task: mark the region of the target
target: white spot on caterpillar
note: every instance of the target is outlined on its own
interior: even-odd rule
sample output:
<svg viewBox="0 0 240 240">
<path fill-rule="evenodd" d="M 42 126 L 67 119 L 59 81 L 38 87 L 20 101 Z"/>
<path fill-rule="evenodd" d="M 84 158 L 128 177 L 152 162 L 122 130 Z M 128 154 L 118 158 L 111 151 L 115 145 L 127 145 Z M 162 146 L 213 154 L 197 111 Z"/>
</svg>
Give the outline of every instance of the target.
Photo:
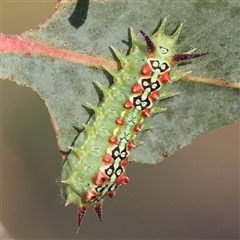
<svg viewBox="0 0 240 240">
<path fill-rule="evenodd" d="M 139 105 L 141 103 L 140 99 L 137 99 L 135 103 L 137 104 L 135 105 Z"/>
<path fill-rule="evenodd" d="M 144 81 L 143 84 L 144 87 L 147 87 L 149 85 L 147 81 Z"/>
<path fill-rule="evenodd" d="M 100 129 L 101 131 L 105 131 L 109 128 L 106 126 L 101 126 Z"/>
<path fill-rule="evenodd" d="M 159 64 L 158 61 L 154 61 L 152 64 L 153 67 L 158 67 Z"/>
<path fill-rule="evenodd" d="M 153 89 L 157 88 L 157 84 L 155 83 L 153 83 L 152 86 Z"/>
<path fill-rule="evenodd" d="M 115 150 L 114 155 L 116 158 L 119 154 L 119 152 L 117 151 L 116 152 Z"/>
<path fill-rule="evenodd" d="M 162 54 L 166 54 L 169 50 L 168 49 L 161 46 L 159 47 L 160 49 L 160 51 Z"/>
<path fill-rule="evenodd" d="M 111 175 L 113 170 L 110 168 L 107 170 L 107 175 Z"/>
<path fill-rule="evenodd" d="M 92 150 L 96 152 L 100 150 L 102 148 L 99 146 L 94 146 L 93 145 Z"/>
<path fill-rule="evenodd" d="M 116 108 L 109 108 L 108 111 L 111 112 L 115 112 L 116 110 Z"/>
<path fill-rule="evenodd" d="M 121 175 L 122 171 L 122 169 L 118 169 L 116 172 L 116 175 L 119 176 Z"/>
<path fill-rule="evenodd" d="M 146 107 L 147 106 L 147 102 L 142 102 L 142 107 Z"/>
</svg>

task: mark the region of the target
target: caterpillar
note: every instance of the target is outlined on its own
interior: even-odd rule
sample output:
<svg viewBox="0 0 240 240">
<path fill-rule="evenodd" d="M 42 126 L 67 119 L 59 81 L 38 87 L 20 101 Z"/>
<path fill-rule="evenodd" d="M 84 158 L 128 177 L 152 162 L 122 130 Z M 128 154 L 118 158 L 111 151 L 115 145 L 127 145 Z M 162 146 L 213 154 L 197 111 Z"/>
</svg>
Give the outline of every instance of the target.
<svg viewBox="0 0 240 240">
<path fill-rule="evenodd" d="M 183 22 L 171 36 L 165 35 L 166 17 L 158 29 L 150 38 L 141 30 L 140 32 L 143 36 L 145 41 L 141 42 L 137 40 L 136 35 L 131 27 L 130 32 L 132 43 L 130 54 L 126 56 L 122 54 L 114 48 L 112 48 L 120 62 L 122 68 L 117 72 L 112 71 L 106 67 L 105 68 L 113 77 L 114 83 L 108 89 L 98 82 L 96 83 L 103 93 L 105 99 L 97 106 L 89 104 L 87 105 L 94 110 L 94 114 L 90 119 L 88 124 L 83 124 L 84 129 L 75 140 L 64 162 L 61 177 L 61 195 L 66 201 L 66 205 L 72 203 L 77 205 L 77 232 L 78 232 L 83 218 L 89 206 L 94 209 L 98 216 L 100 221 L 102 221 L 102 206 L 104 198 L 108 196 L 113 197 L 116 193 L 117 188 L 121 185 L 127 184 L 130 180 L 125 174 L 126 166 L 129 160 L 130 150 L 137 145 L 136 135 L 140 131 L 149 129 L 148 125 L 143 122 L 148 116 L 167 110 L 156 106 L 161 99 L 172 97 L 179 93 L 168 92 L 167 87 L 170 83 L 184 77 L 187 73 L 176 73 L 176 67 L 179 62 L 203 56 L 208 53 L 193 54 L 194 49 L 182 54 L 175 53 L 175 46 L 180 34 L 183 24 Z"/>
</svg>

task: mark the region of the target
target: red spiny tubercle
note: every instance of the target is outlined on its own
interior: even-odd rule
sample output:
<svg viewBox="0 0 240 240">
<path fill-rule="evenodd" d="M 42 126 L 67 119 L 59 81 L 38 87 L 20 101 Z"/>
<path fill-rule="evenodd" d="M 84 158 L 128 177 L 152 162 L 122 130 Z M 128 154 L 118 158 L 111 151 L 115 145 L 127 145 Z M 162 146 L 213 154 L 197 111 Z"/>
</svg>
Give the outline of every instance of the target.
<svg viewBox="0 0 240 240">
<path fill-rule="evenodd" d="M 121 161 L 121 166 L 124 167 L 126 166 L 128 162 L 128 158 L 126 158 Z"/>
<path fill-rule="evenodd" d="M 132 102 L 129 100 L 124 103 L 124 107 L 127 109 L 131 109 L 133 106 Z"/>
<path fill-rule="evenodd" d="M 104 173 L 100 172 L 99 172 L 94 176 L 93 180 L 94 184 L 98 186 L 101 185 L 105 184 L 106 182 L 107 184 L 108 179 L 106 175 Z"/>
<path fill-rule="evenodd" d="M 171 80 L 170 75 L 168 70 L 167 72 L 166 72 L 160 76 L 160 82 L 162 83 L 166 83 L 167 82 L 171 83 Z"/>
<path fill-rule="evenodd" d="M 159 99 L 158 91 L 155 91 L 150 94 L 150 99 L 154 100 L 152 101 Z"/>
<path fill-rule="evenodd" d="M 109 139 L 109 143 L 112 144 L 117 144 L 118 142 L 118 137 L 116 136 L 111 136 Z"/>
<path fill-rule="evenodd" d="M 103 162 L 105 162 L 106 164 L 110 164 L 114 161 L 113 160 L 110 154 L 108 152 L 103 158 Z"/>
<path fill-rule="evenodd" d="M 125 122 L 124 118 L 121 117 L 116 119 L 116 123 L 120 126 L 122 126 L 126 123 Z"/>
<path fill-rule="evenodd" d="M 140 94 L 143 90 L 142 86 L 138 83 L 137 83 L 133 85 L 132 88 L 132 92 L 136 94 Z"/>
<path fill-rule="evenodd" d="M 115 183 L 120 185 L 129 183 L 129 178 L 125 175 L 122 174 L 116 181 L 117 182 Z"/>
<path fill-rule="evenodd" d="M 129 150 L 134 147 L 135 147 L 135 145 L 133 141 L 130 141 L 127 146 L 128 150 Z"/>
<path fill-rule="evenodd" d="M 136 132 L 141 131 L 141 125 L 140 124 L 136 124 L 134 127 L 134 131 Z"/>
<path fill-rule="evenodd" d="M 95 192 L 91 191 L 88 191 L 85 195 L 84 199 L 85 199 L 86 202 L 91 201 L 94 196 L 95 196 Z"/>
<path fill-rule="evenodd" d="M 147 117 L 145 116 L 150 116 L 150 109 L 146 108 L 148 109 L 144 109 L 142 112 L 142 116 Z"/>
<path fill-rule="evenodd" d="M 149 76 L 152 72 L 151 66 L 147 63 L 142 67 L 142 72 L 143 76 Z"/>
</svg>

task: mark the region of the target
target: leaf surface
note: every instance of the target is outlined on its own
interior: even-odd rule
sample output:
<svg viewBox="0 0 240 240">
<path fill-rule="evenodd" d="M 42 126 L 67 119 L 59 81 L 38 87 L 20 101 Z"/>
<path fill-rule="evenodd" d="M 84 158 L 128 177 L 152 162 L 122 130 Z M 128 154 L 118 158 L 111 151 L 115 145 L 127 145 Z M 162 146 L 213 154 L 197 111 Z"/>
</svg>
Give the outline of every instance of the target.
<svg viewBox="0 0 240 240">
<path fill-rule="evenodd" d="M 179 53 L 186 51 L 193 47 L 198 47 L 197 52 L 210 52 L 207 56 L 191 61 L 178 68 L 181 70 L 193 72 L 184 79 L 173 84 L 170 89 L 181 93 L 177 96 L 160 102 L 161 107 L 167 107 L 168 110 L 149 119 L 149 124 L 153 125 L 154 129 L 141 133 L 138 138 L 146 143 L 142 146 L 134 149 L 132 155 L 139 163 L 155 163 L 161 161 L 166 156 L 187 145 L 195 138 L 203 133 L 239 120 L 239 87 L 240 81 L 239 72 L 240 52 L 239 43 L 240 31 L 237 27 L 239 22 L 240 3 L 236 2 L 216 1 L 207 2 L 199 1 L 174 2 L 170 1 L 138 1 L 123 1 L 119 2 L 109 1 L 71 1 L 65 0 L 58 3 L 55 13 L 34 31 L 28 31 L 18 35 L 9 35 L 1 34 L 1 79 L 14 81 L 18 84 L 29 87 L 36 91 L 45 102 L 48 109 L 56 132 L 59 148 L 63 151 L 68 151 L 68 147 L 77 135 L 76 128 L 81 128 L 81 123 L 85 123 L 89 118 L 89 113 L 84 107 L 85 103 L 98 104 L 102 97 L 96 90 L 93 83 L 97 80 L 107 87 L 112 82 L 111 77 L 102 68 L 102 64 L 117 70 L 116 60 L 108 46 L 113 46 L 126 55 L 130 47 L 129 26 L 133 27 L 136 33 L 141 29 L 149 35 L 154 32 L 165 16 L 168 16 L 166 33 L 171 35 L 180 23 L 186 20 L 178 44 Z"/>
</svg>

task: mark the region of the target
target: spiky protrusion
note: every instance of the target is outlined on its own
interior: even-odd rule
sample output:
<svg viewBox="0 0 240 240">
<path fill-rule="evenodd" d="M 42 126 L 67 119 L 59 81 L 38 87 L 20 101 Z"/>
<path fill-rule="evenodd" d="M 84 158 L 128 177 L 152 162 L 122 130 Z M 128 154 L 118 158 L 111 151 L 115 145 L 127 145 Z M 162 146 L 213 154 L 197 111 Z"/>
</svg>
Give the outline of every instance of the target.
<svg viewBox="0 0 240 240">
<path fill-rule="evenodd" d="M 207 51 L 206 53 L 194 54 L 175 54 L 173 58 L 174 62 L 177 63 L 182 61 L 191 59 L 200 57 L 205 55 L 209 53 Z"/>
<path fill-rule="evenodd" d="M 172 52 L 173 50 L 174 52 L 174 47 L 178 39 L 184 23 L 185 21 L 181 23 L 175 32 L 170 36 L 165 35 L 165 30 L 167 18 L 167 16 L 163 21 L 157 32 L 152 36 L 157 39 L 155 40 L 159 42 L 161 42 L 160 41 L 165 43 L 165 39 L 169 46 L 167 47 L 169 47 Z M 196 50 L 195 48 L 183 54 L 177 54 L 173 55 L 173 64 L 186 60 L 187 60 L 200 57 L 205 55 L 208 53 L 192 54 L 192 52 Z M 154 42 L 156 46 L 156 42 L 154 40 Z M 172 50 L 171 49 L 172 48 L 173 48 Z"/>
<path fill-rule="evenodd" d="M 77 232 L 75 233 L 78 233 L 81 225 L 82 220 L 84 217 L 87 210 L 87 207 L 79 207 L 77 210 Z M 101 203 L 97 205 L 93 207 L 93 208 L 97 215 L 101 223 L 102 221 L 102 203 Z"/>
<path fill-rule="evenodd" d="M 116 80 L 114 81 L 118 81 L 118 77 L 117 72 L 114 71 L 107 67 L 108 66 L 103 65 L 103 67 L 113 78 L 114 79 Z"/>
<path fill-rule="evenodd" d="M 161 40 L 161 38 L 165 37 L 166 35 L 165 36 L 165 31 L 167 19 L 167 17 L 165 17 L 157 32 L 154 35 L 153 33 L 153 37 L 158 38 Z M 167 36 L 169 43 L 171 40 L 171 45 L 175 45 L 175 43 L 176 43 L 178 39 L 184 22 L 182 23 L 181 23 L 179 27 L 177 29 L 171 36 Z"/>
<path fill-rule="evenodd" d="M 109 89 L 100 83 L 101 82 L 95 81 L 96 84 L 103 93 L 105 99 L 108 98 L 109 98 L 113 99 L 112 95 L 110 93 Z"/>
<path fill-rule="evenodd" d="M 165 93 L 161 94 L 159 100 L 161 100 L 173 97 L 179 94 L 179 92 L 172 92 L 166 91 Z"/>
<path fill-rule="evenodd" d="M 183 23 L 185 22 L 181 23 L 180 25 L 174 33 L 170 36 L 172 40 L 172 44 L 175 44 L 177 41 L 179 37 L 180 33 L 182 29 Z"/>
<path fill-rule="evenodd" d="M 167 17 L 165 17 L 158 30 L 154 35 L 159 33 L 160 35 L 164 35 L 166 25 L 167 19 Z"/>
<path fill-rule="evenodd" d="M 151 114 L 157 114 L 167 110 L 167 108 L 161 108 L 156 106 L 151 109 Z"/>
<path fill-rule="evenodd" d="M 85 207 L 79 207 L 77 210 L 77 232 L 76 233 L 80 232 L 79 231 L 82 220 L 87 210 L 87 208 Z"/>
<path fill-rule="evenodd" d="M 155 50 L 155 46 L 151 39 L 141 30 L 140 31 L 140 32 L 143 36 L 145 39 L 148 51 L 149 54 L 153 54 Z"/>
<path fill-rule="evenodd" d="M 131 26 L 130 31 L 131 39 L 133 47 L 134 46 L 138 46 L 139 45 L 139 41 L 137 40 L 136 36 L 132 27 Z"/>
<path fill-rule="evenodd" d="M 92 132 L 93 128 L 91 126 L 84 123 L 82 123 L 82 125 L 87 132 L 87 133 L 90 137 L 90 133 Z"/>
<path fill-rule="evenodd" d="M 102 221 L 102 211 L 103 213 L 102 208 L 102 203 L 99 204 L 94 207 L 94 211 L 95 211 L 101 223 Z"/>
<path fill-rule="evenodd" d="M 87 107 L 91 109 L 97 114 L 99 111 L 99 107 L 95 105 L 88 103 L 86 103 Z"/>
<path fill-rule="evenodd" d="M 126 56 L 124 55 L 116 49 L 115 48 L 111 46 L 111 48 L 112 50 L 119 60 L 122 67 L 127 64 Z"/>
</svg>

